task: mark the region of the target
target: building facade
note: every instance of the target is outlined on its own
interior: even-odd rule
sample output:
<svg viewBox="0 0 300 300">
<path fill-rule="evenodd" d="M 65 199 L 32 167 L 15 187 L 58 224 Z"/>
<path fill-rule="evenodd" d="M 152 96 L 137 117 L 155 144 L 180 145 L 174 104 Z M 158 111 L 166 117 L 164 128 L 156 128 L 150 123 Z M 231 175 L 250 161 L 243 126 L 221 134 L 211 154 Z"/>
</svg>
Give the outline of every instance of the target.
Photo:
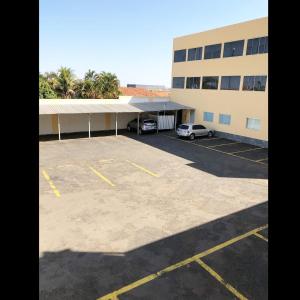
<svg viewBox="0 0 300 300">
<path fill-rule="evenodd" d="M 182 122 L 188 121 L 202 124 L 215 130 L 217 135 L 261 146 L 268 147 L 268 18 L 266 17 L 190 35 L 174 38 L 173 43 L 172 86 L 170 96 L 171 100 L 195 108 L 195 110 L 182 115 Z"/>
</svg>

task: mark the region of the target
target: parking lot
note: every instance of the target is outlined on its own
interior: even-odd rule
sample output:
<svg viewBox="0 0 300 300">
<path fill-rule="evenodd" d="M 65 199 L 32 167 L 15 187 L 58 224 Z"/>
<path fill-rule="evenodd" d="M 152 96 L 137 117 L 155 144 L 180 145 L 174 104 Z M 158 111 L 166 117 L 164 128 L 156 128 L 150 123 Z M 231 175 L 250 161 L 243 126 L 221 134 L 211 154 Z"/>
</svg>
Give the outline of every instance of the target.
<svg viewBox="0 0 300 300">
<path fill-rule="evenodd" d="M 217 137 L 208 138 L 204 137 L 199 137 L 194 140 L 190 141 L 182 139 L 182 141 L 189 142 L 195 145 L 217 151 L 221 153 L 225 153 L 229 155 L 239 157 L 251 161 L 258 163 L 264 164 L 268 164 L 268 149 L 241 142 L 239 142 L 223 138 Z M 163 133 L 166 137 L 172 138 L 179 139 L 173 131 Z"/>
<path fill-rule="evenodd" d="M 139 136 L 133 133 L 124 133 L 116 137 L 112 135 L 73 139 L 40 141 L 40 299 L 256 299 L 267 299 L 267 261 L 268 233 L 267 229 L 268 171 L 267 149 L 219 138 L 200 138 L 193 141 L 177 139 L 173 132 L 163 132 L 159 134 L 147 134 Z"/>
</svg>

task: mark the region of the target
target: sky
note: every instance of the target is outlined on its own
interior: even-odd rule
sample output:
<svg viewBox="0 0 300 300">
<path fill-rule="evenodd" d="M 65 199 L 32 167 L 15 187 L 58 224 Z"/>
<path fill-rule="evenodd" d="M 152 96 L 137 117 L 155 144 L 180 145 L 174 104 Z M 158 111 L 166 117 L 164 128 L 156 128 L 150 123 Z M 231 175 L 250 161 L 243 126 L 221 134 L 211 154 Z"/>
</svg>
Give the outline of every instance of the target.
<svg viewBox="0 0 300 300">
<path fill-rule="evenodd" d="M 40 0 L 39 29 L 39 51 L 40 73 L 56 71 L 62 66 L 70 67 L 73 71 L 77 78 L 82 78 L 87 70 L 91 69 L 97 72 L 105 71 L 115 73 L 120 81 L 122 87 L 130 83 L 171 86 L 172 52 L 173 38 L 262 17 L 268 16 L 268 0 L 187 0 L 48 0 Z"/>
</svg>

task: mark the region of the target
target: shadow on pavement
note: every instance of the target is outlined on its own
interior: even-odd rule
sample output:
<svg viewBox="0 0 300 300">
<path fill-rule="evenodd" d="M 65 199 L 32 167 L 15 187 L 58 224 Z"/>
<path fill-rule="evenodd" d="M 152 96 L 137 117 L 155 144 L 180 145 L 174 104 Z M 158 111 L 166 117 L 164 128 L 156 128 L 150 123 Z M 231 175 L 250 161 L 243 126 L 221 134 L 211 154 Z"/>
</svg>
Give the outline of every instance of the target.
<svg viewBox="0 0 300 300">
<path fill-rule="evenodd" d="M 213 150 L 201 147 L 189 142 L 184 142 L 176 138 L 170 138 L 162 134 L 147 134 L 139 136 L 135 135 L 136 134 L 125 133 L 126 136 L 133 139 L 172 154 L 183 158 L 192 162 L 186 165 L 219 177 L 243 178 L 262 179 L 268 179 L 268 166 L 264 165 L 237 157 L 231 156 L 225 153 L 217 152 Z"/>
<path fill-rule="evenodd" d="M 45 252 L 40 259 L 40 299 L 59 300 L 71 299 L 76 300 L 86 299 L 94 300 L 115 290 L 175 263 L 192 256 L 239 235 L 268 223 L 267 214 L 269 204 L 263 203 L 226 216 L 191 229 L 140 247 L 125 253 L 104 253 L 78 252 L 67 249 L 59 252 Z M 234 298 L 228 291 L 204 270 L 192 263 L 191 266 L 186 266 L 166 274 L 146 284 L 119 297 L 119 299 L 230 299 Z M 268 252 L 266 246 L 259 243 L 265 242 L 256 237 L 251 240 L 249 236 L 246 247 L 239 242 L 235 244 L 236 249 L 233 255 L 221 252 L 215 262 L 222 262 L 217 271 L 222 275 L 223 266 L 236 274 L 237 285 L 247 297 L 255 299 L 267 299 L 267 254 L 262 255 L 262 251 Z M 249 253 L 251 253 L 251 259 L 249 264 Z"/>
</svg>

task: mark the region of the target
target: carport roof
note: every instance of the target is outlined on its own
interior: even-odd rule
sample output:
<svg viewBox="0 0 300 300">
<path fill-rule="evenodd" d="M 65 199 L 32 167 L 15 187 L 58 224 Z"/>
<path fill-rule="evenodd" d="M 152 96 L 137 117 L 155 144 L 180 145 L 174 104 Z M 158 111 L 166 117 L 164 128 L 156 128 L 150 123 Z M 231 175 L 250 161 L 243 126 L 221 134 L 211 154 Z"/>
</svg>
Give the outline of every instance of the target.
<svg viewBox="0 0 300 300">
<path fill-rule="evenodd" d="M 112 101 L 110 100 L 107 101 L 99 100 L 70 100 L 53 99 L 49 100 L 43 99 L 39 101 L 39 115 L 64 114 L 72 114 L 95 113 L 121 113 L 140 112 L 165 111 L 187 109 L 193 109 L 193 108 L 171 101 L 142 102 L 128 103 L 122 103 L 118 102 L 118 99 Z"/>
</svg>

